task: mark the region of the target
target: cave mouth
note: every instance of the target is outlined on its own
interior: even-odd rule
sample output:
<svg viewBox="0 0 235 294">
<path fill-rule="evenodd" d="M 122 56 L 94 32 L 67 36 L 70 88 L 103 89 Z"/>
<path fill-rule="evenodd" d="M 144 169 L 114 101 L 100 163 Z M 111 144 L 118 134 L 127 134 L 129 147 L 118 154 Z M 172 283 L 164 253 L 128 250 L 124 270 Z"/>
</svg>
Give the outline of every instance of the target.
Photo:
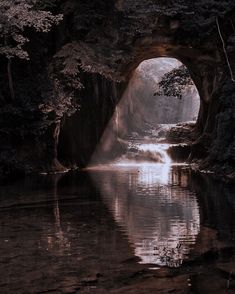
<svg viewBox="0 0 235 294">
<path fill-rule="evenodd" d="M 161 124 L 174 124 L 191 121 L 196 121 L 199 111 L 200 103 L 200 99 L 198 91 L 194 83 L 186 66 L 183 65 L 179 60 L 172 58 L 161 57 L 159 58 L 149 59 L 142 62 L 139 65 L 136 69 L 128 86 L 126 98 L 124 94 L 123 100 L 128 98 L 129 104 L 134 104 L 134 109 L 130 112 L 135 122 L 143 128 L 143 123 L 146 122 L 154 126 Z"/>
<path fill-rule="evenodd" d="M 172 150 L 176 149 L 168 146 L 169 143 L 188 143 L 198 116 L 200 105 L 200 99 L 198 91 L 186 67 L 178 60 L 174 58 L 169 58 L 162 57 L 146 60 L 140 63 L 133 73 L 131 78 L 123 95 L 116 107 L 113 115 L 92 157 L 91 163 L 102 163 L 108 161 L 119 160 L 124 158 L 133 161 L 144 161 L 167 163 L 171 161 L 169 154 L 175 161 L 180 158 L 184 160 L 188 157 L 189 148 L 177 150 L 177 156 Z"/>
</svg>

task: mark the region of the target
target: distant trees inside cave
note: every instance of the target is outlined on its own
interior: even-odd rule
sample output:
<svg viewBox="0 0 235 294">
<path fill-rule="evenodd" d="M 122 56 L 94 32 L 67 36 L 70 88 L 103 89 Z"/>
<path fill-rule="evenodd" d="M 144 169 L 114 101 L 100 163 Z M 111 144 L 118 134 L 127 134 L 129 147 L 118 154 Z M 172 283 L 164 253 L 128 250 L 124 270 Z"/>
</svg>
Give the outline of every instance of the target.
<svg viewBox="0 0 235 294">
<path fill-rule="evenodd" d="M 183 92 L 188 86 L 193 85 L 193 82 L 189 72 L 186 66 L 182 65 L 176 68 L 175 68 L 169 72 L 166 73 L 158 84 L 158 89 L 154 95 L 158 95 L 171 96 L 175 97 L 179 99 L 182 99 Z"/>
</svg>

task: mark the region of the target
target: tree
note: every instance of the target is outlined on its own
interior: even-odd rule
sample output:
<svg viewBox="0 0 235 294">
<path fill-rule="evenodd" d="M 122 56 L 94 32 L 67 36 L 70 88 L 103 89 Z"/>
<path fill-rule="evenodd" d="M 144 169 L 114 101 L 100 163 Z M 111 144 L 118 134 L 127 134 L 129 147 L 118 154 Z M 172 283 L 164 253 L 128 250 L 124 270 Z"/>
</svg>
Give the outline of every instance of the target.
<svg viewBox="0 0 235 294">
<path fill-rule="evenodd" d="M 183 65 L 181 65 L 181 66 L 170 71 L 170 72 L 165 73 L 162 79 L 158 84 L 158 91 L 153 95 L 157 95 L 172 96 L 177 98 L 180 99 L 182 98 L 183 91 L 189 86 L 193 85 L 193 83 L 189 72 L 187 68 Z"/>
<path fill-rule="evenodd" d="M 25 32 L 26 28 L 31 28 L 38 32 L 42 32 L 46 33 L 50 31 L 52 26 L 58 24 L 62 19 L 62 15 L 54 15 L 50 12 L 38 8 L 39 0 L 1 0 L 0 5 L 0 55 L 7 57 L 7 71 L 11 98 L 13 101 L 15 97 L 14 90 L 11 65 L 13 58 L 17 57 L 21 59 L 29 60 L 29 55 L 25 48 L 25 44 L 30 41 Z"/>
</svg>

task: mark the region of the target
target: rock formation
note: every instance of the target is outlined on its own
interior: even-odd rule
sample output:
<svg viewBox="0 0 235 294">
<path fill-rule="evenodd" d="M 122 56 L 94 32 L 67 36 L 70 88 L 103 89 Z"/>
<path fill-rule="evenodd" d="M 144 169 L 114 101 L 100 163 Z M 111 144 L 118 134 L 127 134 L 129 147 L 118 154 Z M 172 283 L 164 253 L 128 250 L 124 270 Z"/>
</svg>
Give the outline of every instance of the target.
<svg viewBox="0 0 235 294">
<path fill-rule="evenodd" d="M 30 62 L 14 59 L 12 69 L 16 96 L 14 101 L 11 101 L 6 76 L 6 60 L 1 56 L 0 85 L 0 158 L 1 174 L 33 172 L 38 171 L 62 171 L 64 167 L 83 166 L 87 164 L 133 72 L 143 60 L 160 57 L 174 57 L 186 65 L 197 88 L 201 99 L 199 115 L 194 131 L 196 138 L 191 151 L 191 160 L 200 159 L 203 166 L 234 177 L 235 144 L 234 130 L 235 88 L 233 72 L 235 72 L 234 18 L 235 12 L 235 3 L 231 0 L 221 2 L 205 0 L 195 1 L 179 0 L 175 1 L 103 0 L 81 1 L 70 0 L 62 1 L 58 0 L 52 9 L 57 13 L 62 13 L 64 18 L 60 25 L 47 35 L 36 34 L 28 31 L 31 41 L 27 46 L 30 57 Z"/>
</svg>

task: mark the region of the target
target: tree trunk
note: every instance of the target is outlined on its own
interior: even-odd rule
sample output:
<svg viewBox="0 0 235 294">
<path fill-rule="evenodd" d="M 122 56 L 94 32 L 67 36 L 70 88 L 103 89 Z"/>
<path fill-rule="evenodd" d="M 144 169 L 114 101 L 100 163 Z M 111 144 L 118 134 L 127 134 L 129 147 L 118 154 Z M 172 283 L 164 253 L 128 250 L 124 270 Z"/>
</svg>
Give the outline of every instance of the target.
<svg viewBox="0 0 235 294">
<path fill-rule="evenodd" d="M 8 79 L 10 92 L 11 96 L 11 100 L 15 100 L 15 97 L 14 88 L 12 75 L 11 64 L 11 59 L 8 59 L 7 69 L 8 75 Z"/>
</svg>

